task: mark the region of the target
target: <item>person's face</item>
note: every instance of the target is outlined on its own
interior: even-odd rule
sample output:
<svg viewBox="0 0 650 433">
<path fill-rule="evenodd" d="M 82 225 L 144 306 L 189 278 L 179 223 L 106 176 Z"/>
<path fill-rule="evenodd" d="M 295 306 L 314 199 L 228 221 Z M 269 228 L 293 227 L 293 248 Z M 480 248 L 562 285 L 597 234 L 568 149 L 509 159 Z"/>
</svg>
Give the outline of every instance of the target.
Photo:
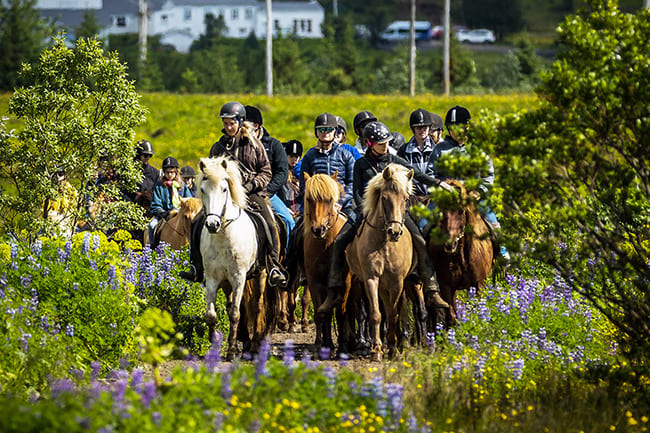
<svg viewBox="0 0 650 433">
<path fill-rule="evenodd" d="M 423 142 L 429 134 L 430 128 L 428 125 L 426 126 L 414 126 L 413 128 L 414 136 L 418 142 Z"/>
<path fill-rule="evenodd" d="M 239 123 L 237 120 L 229 118 L 223 118 L 222 120 L 224 128 L 225 131 L 228 136 L 233 137 L 236 135 L 239 130 Z"/>
<path fill-rule="evenodd" d="M 334 140 L 335 136 L 335 128 L 331 127 L 317 127 L 316 130 L 318 138 L 319 141 L 324 144 L 329 144 Z"/>
<path fill-rule="evenodd" d="M 448 128 L 450 136 L 458 143 L 463 144 L 468 140 L 469 124 L 457 124 L 455 125 L 449 125 Z"/>
<path fill-rule="evenodd" d="M 346 138 L 346 131 L 342 129 L 338 129 L 336 132 L 335 136 L 335 140 L 339 143 L 343 144 L 345 142 Z"/>
<path fill-rule="evenodd" d="M 171 180 L 175 178 L 177 173 L 177 169 L 173 167 L 169 167 L 169 168 L 164 169 L 163 173 L 165 178 L 168 180 Z"/>
<path fill-rule="evenodd" d="M 151 155 L 147 154 L 140 154 L 138 158 L 141 162 L 143 166 L 145 166 L 149 164 L 149 161 L 151 157 Z"/>
<path fill-rule="evenodd" d="M 187 186 L 192 186 L 194 183 L 194 177 L 183 177 L 183 179 Z"/>
<path fill-rule="evenodd" d="M 292 168 L 294 168 L 301 158 L 301 156 L 299 155 L 288 155 L 287 157 L 289 166 Z"/>
<path fill-rule="evenodd" d="M 435 144 L 441 141 L 443 130 L 441 129 L 433 129 L 430 131 L 430 135 Z"/>
<path fill-rule="evenodd" d="M 388 149 L 388 142 L 373 142 L 369 140 L 366 140 L 366 145 L 370 148 L 371 148 L 373 152 L 379 155 L 383 155 L 387 153 Z"/>
</svg>

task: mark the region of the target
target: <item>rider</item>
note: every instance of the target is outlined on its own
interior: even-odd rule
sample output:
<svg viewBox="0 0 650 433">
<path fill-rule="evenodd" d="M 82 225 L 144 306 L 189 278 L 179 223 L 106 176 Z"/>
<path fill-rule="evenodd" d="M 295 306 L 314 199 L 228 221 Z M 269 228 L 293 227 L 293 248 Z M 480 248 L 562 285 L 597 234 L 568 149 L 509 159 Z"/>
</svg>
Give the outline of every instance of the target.
<svg viewBox="0 0 650 433">
<path fill-rule="evenodd" d="M 149 164 L 150 159 L 154 153 L 152 145 L 147 139 L 140 139 L 137 144 L 137 149 L 136 160 L 140 163 L 142 171 L 142 177 L 135 192 L 129 196 L 134 203 L 146 208 L 150 206 L 153 188 L 160 179 L 160 174 L 158 169 Z"/>
<path fill-rule="evenodd" d="M 298 212 L 301 201 L 299 179 L 299 170 L 296 174 L 294 170 L 302 157 L 303 149 L 302 143 L 299 141 L 294 139 L 283 143 L 287 157 L 289 169 L 289 175 L 286 183 L 281 189 L 278 194 L 286 206 L 287 206 L 294 217 L 298 216 Z"/>
<path fill-rule="evenodd" d="M 271 168 L 264 146 L 253 134 L 253 124 L 245 122 L 246 114 L 245 108 L 240 102 L 232 101 L 223 105 L 220 110 L 220 117 L 223 123 L 223 136 L 212 147 L 209 154 L 210 158 L 226 155 L 238 162 L 241 173 L 244 188 L 247 193 L 249 201 L 254 203 L 259 210 L 265 222 L 271 249 L 270 255 L 271 263 L 268 275 L 268 283 L 272 286 L 286 286 L 286 277 L 278 261 L 279 251 L 279 241 L 277 231 L 273 229 L 275 221 L 265 196 L 265 192 L 272 175 Z M 193 281 L 202 281 L 204 277 L 203 272 L 203 263 L 200 250 L 200 238 L 205 219 L 205 213 L 201 212 L 192 223 L 192 233 L 190 245 L 190 257 L 191 265 L 189 270 L 179 273 L 180 277 Z"/>
<path fill-rule="evenodd" d="M 193 197 L 197 196 L 196 195 L 196 187 L 195 180 L 196 174 L 194 169 L 190 166 L 183 166 L 180 173 L 184 182 L 191 191 Z"/>
<path fill-rule="evenodd" d="M 342 212 L 349 216 L 353 214 L 352 209 L 352 189 L 354 158 L 350 152 L 342 148 L 335 140 L 335 134 L 337 126 L 336 116 L 326 112 L 315 117 L 314 130 L 317 141 L 317 145 L 307 151 L 301 162 L 300 183 L 300 196 L 304 198 L 305 184 L 305 174 L 312 176 L 316 174 L 332 175 L 337 172 L 337 181 L 344 187 L 344 191 L 339 202 Z M 303 241 L 302 218 L 299 218 L 291 237 L 285 263 L 290 274 L 293 278 L 297 277 L 299 264 L 302 260 L 302 247 Z M 299 210 L 302 212 L 304 204 L 303 202 Z"/>
<path fill-rule="evenodd" d="M 255 107 L 249 105 L 245 106 L 246 112 L 246 120 L 253 124 L 253 129 L 252 133 L 261 141 L 266 151 L 271 166 L 272 176 L 266 190 L 273 212 L 279 216 L 285 224 L 288 243 L 288 236 L 295 227 L 295 221 L 288 208 L 277 194 L 281 191 L 282 186 L 286 184 L 288 176 L 288 162 L 286 153 L 280 141 L 270 135 L 264 126 L 261 111 Z"/>
<path fill-rule="evenodd" d="M 360 152 L 353 146 L 347 143 L 346 144 L 347 136 L 347 125 L 344 119 L 340 116 L 336 116 L 336 121 L 337 125 L 335 135 L 335 141 L 344 149 L 348 150 L 354 157 L 355 161 L 362 156 Z"/>
<path fill-rule="evenodd" d="M 451 186 L 427 175 L 412 166 L 405 160 L 388 152 L 388 144 L 393 138 L 388 128 L 382 122 L 370 122 L 364 128 L 362 134 L 367 150 L 365 155 L 354 164 L 354 200 L 359 210 L 362 206 L 363 197 L 367 184 L 376 174 L 381 173 L 388 164 L 395 163 L 414 170 L 414 177 L 427 185 L 435 185 L 452 190 Z M 325 302 L 318 308 L 318 313 L 328 312 L 342 302 L 344 292 L 345 270 L 345 249 L 352 241 L 362 218 L 355 218 L 348 221 L 339 233 L 333 247 L 328 283 L 328 292 Z M 426 243 L 415 223 L 407 211 L 405 221 L 405 225 L 411 234 L 414 250 L 417 255 L 418 273 L 425 286 L 425 294 L 429 302 L 438 307 L 449 308 L 448 304 L 441 298 L 434 268 L 426 248 Z"/>
<path fill-rule="evenodd" d="M 469 125 L 471 118 L 470 112 L 467 108 L 460 106 L 454 106 L 446 113 L 445 124 L 449 134 L 440 142 L 435 147 L 434 151 L 431 153 L 428 165 L 427 172 L 439 179 L 443 180 L 452 178 L 451 174 L 446 172 L 438 166 L 438 161 L 442 155 L 449 154 L 468 155 L 469 139 Z M 481 178 L 481 182 L 477 190 L 468 192 L 474 199 L 478 201 L 485 219 L 489 223 L 494 236 L 500 228 L 500 224 L 495 214 L 489 207 L 486 202 L 486 196 L 490 188 L 494 183 L 494 168 L 492 160 L 489 156 L 481 151 L 484 157 L 487 161 L 487 170 L 482 174 L 477 172 L 477 176 Z M 498 252 L 506 258 L 509 256 L 507 251 L 503 247 Z"/>
<path fill-rule="evenodd" d="M 442 139 L 442 135 L 444 131 L 444 126 L 442 118 L 438 115 L 434 113 L 430 113 L 432 117 L 432 122 L 429 133 L 431 138 L 433 141 L 434 145 L 439 143 Z"/>
<path fill-rule="evenodd" d="M 426 173 L 427 165 L 429 158 L 435 144 L 429 135 L 432 122 L 432 114 L 420 107 L 411 113 L 409 121 L 410 127 L 413 135 L 407 143 L 398 151 L 398 155 L 406 160 L 420 171 Z M 414 190 L 414 195 L 419 198 L 428 198 L 428 185 L 416 180 L 413 182 Z"/>
<path fill-rule="evenodd" d="M 150 211 L 153 216 L 148 226 L 149 234 L 149 240 L 151 247 L 155 246 L 154 233 L 156 227 L 161 219 L 167 219 L 171 211 L 179 209 L 181 204 L 180 198 L 192 197 L 192 193 L 180 176 L 179 171 L 179 164 L 175 157 L 168 157 L 163 160 L 162 168 L 163 170 L 163 177 L 154 185 Z"/>
<path fill-rule="evenodd" d="M 354 146 L 362 155 L 366 153 L 366 148 L 363 143 L 362 132 L 364 127 L 369 123 L 377 120 L 376 116 L 375 116 L 370 112 L 365 110 L 356 114 L 353 120 L 353 127 L 354 131 L 358 138 L 356 140 Z"/>
</svg>

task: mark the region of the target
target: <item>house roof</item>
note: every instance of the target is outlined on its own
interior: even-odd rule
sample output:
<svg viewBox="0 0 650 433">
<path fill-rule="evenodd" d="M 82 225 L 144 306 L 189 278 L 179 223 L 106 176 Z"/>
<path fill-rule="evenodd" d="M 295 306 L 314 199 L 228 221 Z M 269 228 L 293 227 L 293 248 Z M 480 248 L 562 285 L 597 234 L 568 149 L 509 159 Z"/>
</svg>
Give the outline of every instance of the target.
<svg viewBox="0 0 650 433">
<path fill-rule="evenodd" d="M 118 15 L 138 15 L 138 1 L 128 0 L 111 0 L 109 1 L 103 1 L 103 9 L 95 9 L 91 10 L 95 15 L 97 21 L 101 27 L 106 27 L 112 25 L 111 17 Z M 81 9 L 41 9 L 41 12 L 44 17 L 52 18 L 58 23 L 70 27 L 77 27 L 82 23 L 85 10 Z"/>
<path fill-rule="evenodd" d="M 314 0 L 309 2 L 305 1 L 273 1 L 272 5 L 273 11 L 292 11 L 299 10 L 304 11 L 308 10 L 321 11 L 324 9 L 317 1 Z"/>
</svg>

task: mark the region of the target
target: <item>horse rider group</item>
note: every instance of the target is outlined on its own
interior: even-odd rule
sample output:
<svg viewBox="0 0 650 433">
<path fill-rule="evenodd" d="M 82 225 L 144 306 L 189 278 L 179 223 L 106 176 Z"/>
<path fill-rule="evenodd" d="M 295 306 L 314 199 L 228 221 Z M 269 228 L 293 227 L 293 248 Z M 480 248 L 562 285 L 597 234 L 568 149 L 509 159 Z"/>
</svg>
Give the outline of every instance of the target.
<svg viewBox="0 0 650 433">
<path fill-rule="evenodd" d="M 342 118 L 327 112 L 318 115 L 314 123 L 315 145 L 301 158 L 303 146 L 298 140 L 290 140 L 283 144 L 271 136 L 263 125 L 262 115 L 259 109 L 233 101 L 222 105 L 219 115 L 223 123 L 222 136 L 210 149 L 209 157 L 228 156 L 238 162 L 244 187 L 252 207 L 265 223 L 262 231 L 269 247 L 268 282 L 271 286 L 285 287 L 291 278 L 297 278 L 302 260 L 302 217 L 305 175 L 325 174 L 334 175 L 344 190 L 339 203 L 340 211 L 348 216 L 348 221 L 337 237 L 334 247 L 328 282 L 328 294 L 318 313 L 326 312 L 341 304 L 346 267 L 344 250 L 353 238 L 360 220 L 359 215 L 366 186 L 370 179 L 392 162 L 414 170 L 414 195 L 412 203 L 420 202 L 433 206 L 429 201 L 428 187 L 434 186 L 453 190 L 445 181 L 451 177 L 436 164 L 442 155 L 453 152 L 464 153 L 468 139 L 467 131 L 471 117 L 466 107 L 454 106 L 446 114 L 444 125 L 440 116 L 420 108 L 411 113 L 409 122 L 413 136 L 407 141 L 398 133 L 393 133 L 369 111 L 361 111 L 353 119 L 353 129 L 357 137 L 353 145 L 345 143 L 347 136 L 347 125 Z M 434 268 L 428 253 L 422 231 L 412 216 L 408 215 L 404 224 L 412 235 L 413 248 L 418 260 L 417 273 L 423 283 L 428 303 L 443 308 L 449 306 L 440 296 Z M 200 235 L 206 216 L 201 212 L 192 223 L 192 235 L 190 243 L 190 268 L 178 274 L 189 281 L 202 282 L 204 278 L 200 244 Z M 281 247 L 273 213 L 280 217 L 287 230 L 289 240 L 287 254 L 281 264 L 279 252 Z M 489 175 L 483 179 L 483 190 L 475 193 L 482 197 L 494 180 L 492 164 L 490 159 Z M 169 167 L 179 168 L 175 158 L 166 158 Z M 486 218 L 495 226 L 499 226 L 493 212 Z M 170 180 L 166 175 L 163 186 L 171 188 Z M 443 127 L 447 127 L 448 135 L 442 140 Z M 165 199 L 174 201 L 171 194 Z M 183 189 L 178 195 L 186 194 Z"/>
</svg>

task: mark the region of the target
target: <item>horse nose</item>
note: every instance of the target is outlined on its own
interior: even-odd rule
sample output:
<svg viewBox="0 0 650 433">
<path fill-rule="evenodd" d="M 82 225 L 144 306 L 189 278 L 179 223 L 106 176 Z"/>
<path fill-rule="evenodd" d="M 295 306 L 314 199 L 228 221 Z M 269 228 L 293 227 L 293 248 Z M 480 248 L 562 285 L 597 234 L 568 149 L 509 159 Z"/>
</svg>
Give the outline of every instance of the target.
<svg viewBox="0 0 650 433">
<path fill-rule="evenodd" d="M 216 218 L 208 217 L 205 222 L 205 226 L 208 230 L 209 232 L 213 234 L 217 233 L 220 229 L 221 228 L 221 224 L 220 220 Z"/>
<path fill-rule="evenodd" d="M 321 239 L 325 236 L 326 231 L 324 227 L 322 226 L 315 226 L 311 228 L 311 230 L 313 234 L 316 238 Z"/>
<path fill-rule="evenodd" d="M 401 226 L 400 225 L 397 229 L 392 225 L 387 228 L 387 233 L 390 241 L 394 241 L 392 242 L 398 241 L 401 236 L 403 232 L 403 230 Z"/>
</svg>

